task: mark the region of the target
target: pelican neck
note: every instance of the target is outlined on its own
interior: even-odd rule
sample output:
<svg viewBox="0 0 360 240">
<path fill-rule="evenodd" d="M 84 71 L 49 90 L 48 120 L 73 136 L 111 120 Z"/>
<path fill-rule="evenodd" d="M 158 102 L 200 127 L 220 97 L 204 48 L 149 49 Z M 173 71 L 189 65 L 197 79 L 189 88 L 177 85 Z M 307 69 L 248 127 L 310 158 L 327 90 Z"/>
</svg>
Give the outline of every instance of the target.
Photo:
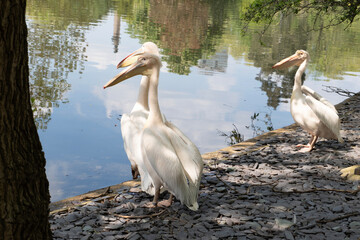
<svg viewBox="0 0 360 240">
<path fill-rule="evenodd" d="M 306 58 L 301 64 L 298 69 L 295 75 L 294 85 L 293 87 L 293 91 L 301 90 L 302 83 L 301 79 L 303 74 L 306 69 L 307 63 L 308 63 L 308 59 Z"/>
<path fill-rule="evenodd" d="M 149 78 L 149 92 L 148 90 L 149 98 L 149 105 L 150 111 L 149 116 L 147 122 L 150 123 L 158 123 L 163 122 L 162 117 L 162 116 L 159 105 L 158 97 L 158 93 L 159 73 L 159 67 L 156 67 L 152 72 L 152 74 L 148 76 Z"/>
<path fill-rule="evenodd" d="M 132 110 L 133 111 L 139 110 L 142 109 L 149 110 L 148 98 L 149 86 L 149 78 L 146 76 L 142 76 L 140 84 L 140 86 L 137 101 Z"/>
</svg>

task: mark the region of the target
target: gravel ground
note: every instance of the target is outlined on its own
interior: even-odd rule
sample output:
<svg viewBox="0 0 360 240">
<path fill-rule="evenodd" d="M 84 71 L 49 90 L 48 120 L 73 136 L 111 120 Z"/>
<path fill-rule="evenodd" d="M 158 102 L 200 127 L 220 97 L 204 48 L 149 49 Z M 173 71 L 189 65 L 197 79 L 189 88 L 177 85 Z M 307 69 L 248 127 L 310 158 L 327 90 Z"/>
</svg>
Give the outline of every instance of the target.
<svg viewBox="0 0 360 240">
<path fill-rule="evenodd" d="M 320 140 L 313 151 L 309 153 L 299 153 L 295 147 L 296 143 L 308 143 L 309 137 L 302 129 L 293 125 L 283 129 L 277 130 L 251 140 L 211 153 L 203 155 L 205 166 L 198 200 L 200 207 L 198 211 L 194 212 L 181 205 L 177 200 L 167 209 L 158 208 L 154 209 L 145 208 L 144 204 L 152 200 L 150 196 L 140 191 L 138 182 L 107 188 L 106 191 L 67 201 L 67 204 L 51 204 L 53 210 L 49 216 L 54 239 L 226 239 L 337 239 L 360 239 L 360 189 L 357 181 L 351 181 L 341 174 L 340 170 L 360 163 L 360 93 L 342 103 L 337 106 L 342 120 L 342 135 L 345 141 L 344 145 L 335 141 Z M 163 197 L 167 198 L 166 192 Z"/>
</svg>

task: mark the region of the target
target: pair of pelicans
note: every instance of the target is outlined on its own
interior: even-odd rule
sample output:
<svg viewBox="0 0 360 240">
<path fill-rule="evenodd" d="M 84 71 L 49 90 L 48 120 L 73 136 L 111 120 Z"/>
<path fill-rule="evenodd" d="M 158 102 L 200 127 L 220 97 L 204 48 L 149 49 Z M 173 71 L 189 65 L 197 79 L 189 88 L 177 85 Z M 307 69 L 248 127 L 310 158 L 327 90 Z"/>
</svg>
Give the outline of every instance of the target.
<svg viewBox="0 0 360 240">
<path fill-rule="evenodd" d="M 196 211 L 199 207 L 197 201 L 203 165 L 202 157 L 197 147 L 173 124 L 166 120 L 165 116 L 161 113 L 158 100 L 158 86 L 160 69 L 162 65 L 158 48 L 154 43 L 146 42 L 140 49 L 135 51 L 120 62 L 117 67 L 128 67 L 117 75 L 104 86 L 104 88 L 112 86 L 136 75 L 143 75 L 140 85 L 138 99 L 129 115 L 123 114 L 121 121 L 121 127 L 125 150 L 131 163 L 132 174 L 134 179 L 140 175 L 142 190 L 154 196 L 153 202 L 148 204 L 149 207 L 162 206 L 170 206 L 174 196 L 190 209 Z M 343 141 L 340 135 L 340 121 L 335 107 L 311 89 L 301 85 L 301 77 L 306 68 L 310 55 L 304 50 L 298 50 L 295 54 L 275 64 L 272 68 L 285 68 L 295 65 L 299 66 L 295 76 L 295 80 L 291 100 L 291 113 L 295 122 L 312 135 L 308 145 L 297 145 L 303 148 L 299 151 L 311 151 L 318 137 Z M 170 199 L 159 202 L 159 195 L 162 190 L 170 191 Z"/>
</svg>

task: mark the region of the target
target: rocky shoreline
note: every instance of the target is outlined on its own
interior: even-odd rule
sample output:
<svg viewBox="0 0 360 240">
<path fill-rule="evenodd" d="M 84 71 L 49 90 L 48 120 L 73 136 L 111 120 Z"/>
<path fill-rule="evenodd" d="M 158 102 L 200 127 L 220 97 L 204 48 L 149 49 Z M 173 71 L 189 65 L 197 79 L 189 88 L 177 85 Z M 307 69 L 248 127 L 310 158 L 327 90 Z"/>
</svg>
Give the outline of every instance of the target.
<svg viewBox="0 0 360 240">
<path fill-rule="evenodd" d="M 167 209 L 158 208 L 150 209 L 144 207 L 145 203 L 151 201 L 153 197 L 141 192 L 138 181 L 131 181 L 51 204 L 49 217 L 54 239 L 205 239 L 321 239 L 334 240 L 345 239 L 356 240 L 360 239 L 360 189 L 358 181 L 360 176 L 354 165 L 360 164 L 360 92 L 337 106 L 342 122 L 342 135 L 345 141 L 344 145 L 335 141 L 320 140 L 313 151 L 309 153 L 299 153 L 295 147 L 296 144 L 308 142 L 309 136 L 301 129 L 295 125 L 276 130 L 242 143 L 203 155 L 205 166 L 200 189 L 199 210 L 194 212 L 181 205 L 177 200 Z"/>
</svg>

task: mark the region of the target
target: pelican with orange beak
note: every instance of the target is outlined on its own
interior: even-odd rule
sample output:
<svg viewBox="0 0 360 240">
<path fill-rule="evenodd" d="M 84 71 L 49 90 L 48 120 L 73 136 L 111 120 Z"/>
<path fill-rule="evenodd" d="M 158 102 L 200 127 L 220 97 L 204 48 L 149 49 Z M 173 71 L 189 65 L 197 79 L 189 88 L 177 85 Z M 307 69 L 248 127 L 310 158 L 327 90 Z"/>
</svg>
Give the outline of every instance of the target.
<svg viewBox="0 0 360 240">
<path fill-rule="evenodd" d="M 343 141 L 340 132 L 341 125 L 337 110 L 332 104 L 313 90 L 308 87 L 302 85 L 301 78 L 310 59 L 309 53 L 303 50 L 298 50 L 291 56 L 282 60 L 274 65 L 273 68 L 278 69 L 287 68 L 295 65 L 299 67 L 296 73 L 290 104 L 290 111 L 295 122 L 311 135 L 310 142 L 306 145 L 297 144 L 297 147 L 301 147 L 300 152 L 308 152 L 312 150 L 318 138 L 320 137 L 328 139 L 335 139 L 342 143 Z"/>
<path fill-rule="evenodd" d="M 154 197 L 153 202 L 148 206 L 168 206 L 172 203 L 173 195 L 190 209 L 196 211 L 199 207 L 197 201 L 203 166 L 203 160 L 197 147 L 176 126 L 169 122 L 165 121 L 161 113 L 158 100 L 158 86 L 160 69 L 162 65 L 159 56 L 148 53 L 136 53 L 128 57 L 129 59 L 122 62 L 120 66 L 132 61 L 133 63 L 107 83 L 104 88 L 110 87 L 136 75 L 142 75 L 148 77 L 149 81 L 148 95 L 149 99 L 149 114 L 141 133 L 141 154 L 145 167 L 151 178 L 154 186 Z M 170 192 L 170 199 L 159 202 L 159 196 L 161 187 Z"/>
<path fill-rule="evenodd" d="M 137 101 L 129 114 L 123 114 L 121 118 L 121 131 L 123 139 L 125 151 L 131 164 L 131 168 L 133 179 L 136 179 L 140 174 L 141 182 L 141 186 L 142 190 L 153 196 L 155 194 L 154 189 L 153 182 L 145 167 L 141 152 L 141 137 L 142 131 L 149 114 L 148 96 L 149 84 L 149 78 L 144 75 L 141 79 Z M 136 62 L 139 54 L 144 53 L 150 53 L 159 56 L 159 50 L 155 43 L 147 42 L 141 46 L 141 48 L 135 51 L 122 60 L 117 66 L 117 68 L 128 66 Z M 117 84 L 117 76 L 113 80 L 111 85 L 104 86 L 104 88 Z M 122 72 L 116 76 L 124 74 Z"/>
</svg>

